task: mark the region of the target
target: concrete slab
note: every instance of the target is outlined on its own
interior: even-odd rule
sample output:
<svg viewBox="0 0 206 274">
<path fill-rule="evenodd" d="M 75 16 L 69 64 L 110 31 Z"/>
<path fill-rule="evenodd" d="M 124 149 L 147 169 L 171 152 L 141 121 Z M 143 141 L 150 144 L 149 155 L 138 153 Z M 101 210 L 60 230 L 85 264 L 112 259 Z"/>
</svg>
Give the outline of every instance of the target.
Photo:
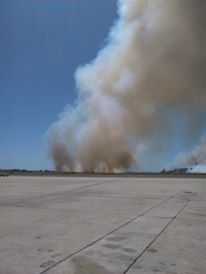
<svg viewBox="0 0 206 274">
<path fill-rule="evenodd" d="M 195 210 L 195 208 L 198 204 L 198 202 L 191 202 L 161 235 L 146 251 L 141 257 L 130 269 L 127 273 L 130 274 L 136 274 L 134 273 L 143 274 L 148 273 L 165 274 L 169 273 L 204 274 L 206 273 L 206 260 L 204 259 L 206 256 L 206 207 L 203 213 L 199 210 Z"/>
<path fill-rule="evenodd" d="M 205 232 L 206 218 L 206 180 L 194 178 L 158 178 L 84 177 L 10 177 L 0 179 L 0 274 L 38 274 L 42 273 L 53 274 L 112 274 L 124 273 L 151 274 L 155 273 L 186 274 L 206 274 L 205 256 L 206 252 L 206 236 Z"/>
</svg>

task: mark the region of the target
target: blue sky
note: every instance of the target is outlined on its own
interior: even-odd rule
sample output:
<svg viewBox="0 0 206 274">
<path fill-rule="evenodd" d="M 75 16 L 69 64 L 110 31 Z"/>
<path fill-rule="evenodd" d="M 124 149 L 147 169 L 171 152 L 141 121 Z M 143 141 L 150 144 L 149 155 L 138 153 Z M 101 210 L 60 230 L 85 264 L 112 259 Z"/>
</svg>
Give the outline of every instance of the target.
<svg viewBox="0 0 206 274">
<path fill-rule="evenodd" d="M 44 169 L 53 167 L 47 155 L 47 149 L 44 135 L 51 123 L 55 121 L 68 103 L 72 104 L 76 97 L 73 75 L 76 67 L 94 59 L 99 49 L 103 47 L 105 40 L 114 20 L 117 16 L 116 11 L 117 0 L 4 0 L 0 0 L 0 124 L 0 168 L 13 168 Z"/>
</svg>

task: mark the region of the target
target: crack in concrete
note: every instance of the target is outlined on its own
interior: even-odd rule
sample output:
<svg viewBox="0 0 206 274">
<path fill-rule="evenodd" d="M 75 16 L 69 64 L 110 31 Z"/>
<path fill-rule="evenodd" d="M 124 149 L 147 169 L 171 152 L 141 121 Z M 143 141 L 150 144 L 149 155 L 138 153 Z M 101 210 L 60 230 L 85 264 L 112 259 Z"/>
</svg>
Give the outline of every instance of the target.
<svg viewBox="0 0 206 274">
<path fill-rule="evenodd" d="M 124 274 L 126 274 L 132 267 L 142 256 L 151 246 L 160 236 L 171 224 L 181 213 L 188 205 L 192 200 L 190 200 L 186 202 L 183 206 L 177 213 L 175 216 L 173 216 L 166 226 L 157 234 L 154 238 L 145 248 L 135 259 L 128 267 L 123 273 Z M 196 193 L 195 194 L 196 196 Z"/>
<path fill-rule="evenodd" d="M 99 241 L 105 238 L 115 232 L 119 230 L 125 226 L 131 223 L 141 217 L 145 215 L 154 209 L 163 204 L 174 198 L 181 193 L 183 193 L 183 191 L 180 191 L 178 192 L 164 200 L 155 205 L 142 213 L 136 216 L 130 220 L 113 230 L 106 234 L 94 241 L 81 248 L 73 253 L 69 255 L 52 265 L 41 272 L 38 274 L 43 274 L 70 258 L 84 250 L 89 247 L 93 245 Z M 155 240 L 150 243 L 144 250 L 145 251 L 156 239 L 155 237 Z M 136 259 L 130 266 L 125 273 L 129 270 L 129 269 L 136 261 Z M 179 211 L 175 218 L 181 213 Z M 161 231 L 162 233 L 167 227 L 167 226 Z M 174 217 L 173 217 L 169 224 L 173 221 Z M 138 261 L 139 256 L 138 255 L 137 259 Z M 190 201 L 187 202 L 187 203 L 188 204 Z M 161 233 L 157 235 L 159 236 Z M 144 252 L 140 254 L 142 255 Z M 182 207 L 181 212 L 183 209 Z"/>
</svg>

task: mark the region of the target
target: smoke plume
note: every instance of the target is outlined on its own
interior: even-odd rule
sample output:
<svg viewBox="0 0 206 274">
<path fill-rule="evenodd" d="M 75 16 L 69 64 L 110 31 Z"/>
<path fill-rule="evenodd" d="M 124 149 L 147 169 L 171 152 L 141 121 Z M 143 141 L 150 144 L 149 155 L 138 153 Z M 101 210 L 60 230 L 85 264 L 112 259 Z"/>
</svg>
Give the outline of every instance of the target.
<svg viewBox="0 0 206 274">
<path fill-rule="evenodd" d="M 148 156 L 155 162 L 160 162 L 157 158 L 169 149 L 169 144 L 177 125 L 176 120 L 180 117 L 184 117 L 185 128 L 193 130 L 204 130 L 204 125 L 198 121 L 198 113 L 205 113 L 206 101 L 206 15 L 206 1 L 202 0 L 118 0 L 118 7 L 119 18 L 110 32 L 107 46 L 100 51 L 94 61 L 77 69 L 75 73 L 76 86 L 78 91 L 78 98 L 75 106 L 68 106 L 57 121 L 50 127 L 49 134 L 50 154 L 57 170 L 82 171 L 96 171 L 115 172 L 133 169 L 137 170 L 144 167 L 148 161 Z M 189 133 L 188 129 L 186 129 L 184 139 Z M 205 153 L 201 160 L 205 162 Z"/>
<path fill-rule="evenodd" d="M 190 152 L 182 154 L 179 154 L 176 159 L 175 164 L 172 166 L 177 166 L 182 168 L 186 168 L 190 167 L 192 171 L 206 172 L 206 136 L 203 136 L 201 139 L 199 144 L 193 149 Z"/>
</svg>

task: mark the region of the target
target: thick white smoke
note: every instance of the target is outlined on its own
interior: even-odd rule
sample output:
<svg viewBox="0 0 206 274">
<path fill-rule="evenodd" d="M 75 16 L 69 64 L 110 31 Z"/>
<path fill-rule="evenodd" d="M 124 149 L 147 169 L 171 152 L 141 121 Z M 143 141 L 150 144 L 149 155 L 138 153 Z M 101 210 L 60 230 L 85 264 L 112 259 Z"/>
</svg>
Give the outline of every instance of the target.
<svg viewBox="0 0 206 274">
<path fill-rule="evenodd" d="M 202 0 L 118 0 L 118 7 L 119 20 L 114 26 L 109 36 L 109 44 L 100 51 L 96 59 L 89 64 L 77 69 L 75 76 L 78 92 L 78 101 L 75 107 L 69 106 L 57 122 L 53 124 L 49 131 L 50 152 L 56 169 L 60 170 L 81 171 L 121 171 L 144 166 L 145 157 L 149 150 L 155 162 L 155 152 L 167 148 L 168 141 L 175 127 L 173 120 L 177 115 L 187 117 L 187 124 L 192 123 L 194 114 L 205 111 L 206 103 L 206 30 L 206 1 Z M 195 129 L 203 125 L 195 125 Z"/>
</svg>

